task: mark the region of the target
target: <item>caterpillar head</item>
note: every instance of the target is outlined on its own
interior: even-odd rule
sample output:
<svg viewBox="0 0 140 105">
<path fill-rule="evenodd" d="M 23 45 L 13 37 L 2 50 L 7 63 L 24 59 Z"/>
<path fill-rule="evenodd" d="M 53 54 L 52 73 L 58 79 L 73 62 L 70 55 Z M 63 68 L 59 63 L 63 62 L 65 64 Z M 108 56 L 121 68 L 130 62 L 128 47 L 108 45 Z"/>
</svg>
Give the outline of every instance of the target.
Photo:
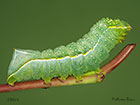
<svg viewBox="0 0 140 105">
<path fill-rule="evenodd" d="M 108 18 L 106 19 L 107 21 L 105 22 L 107 22 L 109 26 L 108 25 L 108 29 L 113 30 L 111 31 L 115 31 L 115 32 L 118 36 L 118 41 L 121 42 L 122 42 L 122 41 L 125 37 L 127 34 L 127 32 L 131 30 L 132 28 L 127 22 L 122 20 L 116 19 L 113 20 Z"/>
</svg>

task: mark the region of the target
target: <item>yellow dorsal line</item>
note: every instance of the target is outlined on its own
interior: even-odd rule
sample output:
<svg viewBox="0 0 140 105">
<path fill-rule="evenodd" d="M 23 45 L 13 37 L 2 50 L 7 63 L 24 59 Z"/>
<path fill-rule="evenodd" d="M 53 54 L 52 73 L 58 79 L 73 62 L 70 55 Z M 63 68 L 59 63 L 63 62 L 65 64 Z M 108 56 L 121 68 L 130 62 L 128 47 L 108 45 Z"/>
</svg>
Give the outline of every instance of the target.
<svg viewBox="0 0 140 105">
<path fill-rule="evenodd" d="M 126 27 L 122 26 L 110 26 L 107 28 L 111 28 L 122 29 L 128 29 L 128 30 L 132 28 L 129 26 Z"/>
<path fill-rule="evenodd" d="M 107 28 L 115 28 L 126 29 L 128 27 L 118 26 L 110 26 Z"/>
</svg>

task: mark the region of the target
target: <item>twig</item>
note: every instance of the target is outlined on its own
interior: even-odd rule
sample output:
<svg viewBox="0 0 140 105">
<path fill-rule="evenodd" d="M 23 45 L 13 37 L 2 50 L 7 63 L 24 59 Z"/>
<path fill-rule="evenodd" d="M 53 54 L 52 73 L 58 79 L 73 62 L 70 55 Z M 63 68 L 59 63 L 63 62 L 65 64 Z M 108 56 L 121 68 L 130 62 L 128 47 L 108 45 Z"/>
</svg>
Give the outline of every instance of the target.
<svg viewBox="0 0 140 105">
<path fill-rule="evenodd" d="M 128 44 L 129 45 L 125 46 L 125 48 L 123 48 L 121 52 L 113 59 L 108 63 L 101 68 L 103 72 L 104 76 L 105 75 L 109 73 L 117 67 L 125 58 L 129 55 L 136 45 L 137 44 Z"/>
<path fill-rule="evenodd" d="M 82 77 L 82 81 L 76 81 L 76 79 L 75 78 L 71 76 L 69 77 L 65 80 L 63 80 L 63 81 L 58 78 L 56 78 L 52 79 L 50 83 L 46 84 L 45 85 L 43 80 L 36 80 L 21 82 L 17 83 L 16 82 L 14 86 L 11 86 L 7 84 L 4 84 L 0 85 L 0 92 L 5 92 L 21 90 L 37 88 L 44 88 L 60 86 L 70 85 L 81 84 L 93 83 L 100 82 L 103 80 L 104 76 L 105 75 L 109 73 L 110 72 L 122 62 L 130 53 L 134 48 L 135 46 L 135 44 L 128 44 L 115 58 L 101 68 L 102 72 L 97 73 L 93 72 L 92 72 L 89 74 Z"/>
</svg>

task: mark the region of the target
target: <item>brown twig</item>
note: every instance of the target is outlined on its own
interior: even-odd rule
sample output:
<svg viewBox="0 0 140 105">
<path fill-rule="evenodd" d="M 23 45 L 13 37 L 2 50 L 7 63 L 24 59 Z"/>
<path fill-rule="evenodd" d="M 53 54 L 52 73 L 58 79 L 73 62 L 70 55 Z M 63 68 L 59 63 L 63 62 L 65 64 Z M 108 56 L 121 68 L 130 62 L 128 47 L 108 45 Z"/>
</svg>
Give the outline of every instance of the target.
<svg viewBox="0 0 140 105">
<path fill-rule="evenodd" d="M 129 54 L 134 48 L 135 46 L 135 44 L 130 44 L 126 46 L 115 58 L 101 68 L 103 74 L 99 73 L 97 76 L 97 74 L 87 75 L 89 76 L 84 76 L 82 77 L 82 81 L 76 82 L 76 79 L 75 78 L 71 76 L 66 79 L 67 80 L 61 81 L 60 79 L 56 78 L 52 79 L 50 83 L 46 84 L 45 85 L 43 80 L 36 80 L 21 82 L 17 83 L 16 82 L 14 86 L 11 86 L 7 84 L 4 84 L 0 85 L 0 92 L 7 92 L 12 91 L 23 90 L 28 89 L 39 88 L 54 87 L 59 86 L 70 85 L 81 84 L 92 83 L 101 82 L 103 80 L 104 76 L 105 75 L 109 73 L 110 72 L 122 62 Z"/>
<path fill-rule="evenodd" d="M 125 58 L 129 55 L 136 45 L 137 44 L 128 44 L 128 45 L 124 47 L 120 53 L 113 59 L 108 63 L 101 68 L 103 72 L 104 76 L 105 75 L 109 73 L 117 67 Z"/>
</svg>

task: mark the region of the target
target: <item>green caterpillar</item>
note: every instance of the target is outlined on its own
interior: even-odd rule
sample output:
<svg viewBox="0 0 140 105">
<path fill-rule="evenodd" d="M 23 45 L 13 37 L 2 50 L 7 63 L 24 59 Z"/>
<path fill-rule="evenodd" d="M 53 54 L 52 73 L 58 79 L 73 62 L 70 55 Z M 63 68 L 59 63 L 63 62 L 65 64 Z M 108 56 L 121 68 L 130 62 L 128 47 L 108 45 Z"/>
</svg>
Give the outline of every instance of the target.
<svg viewBox="0 0 140 105">
<path fill-rule="evenodd" d="M 41 52 L 39 51 L 32 50 L 16 49 L 14 51 L 13 57 L 11 62 L 9 66 L 8 75 L 8 84 L 13 86 L 15 82 L 25 81 L 30 80 L 34 80 L 43 79 L 45 83 L 48 83 L 52 78 L 56 77 L 60 77 L 61 79 L 65 79 L 70 75 L 74 76 L 77 80 L 80 80 L 84 73 L 90 72 L 91 71 L 95 71 L 99 70 L 100 65 L 104 60 L 108 58 L 109 54 L 109 53 L 114 46 L 119 43 L 123 40 L 125 36 L 127 31 L 131 30 L 131 26 L 124 21 L 120 21 L 119 19 L 115 19 L 113 20 L 109 18 L 103 18 L 97 22 L 93 27 L 91 27 L 90 31 L 77 41 L 69 44 L 65 46 L 61 46 L 54 49 L 55 50 L 49 49 L 45 50 Z"/>
</svg>

